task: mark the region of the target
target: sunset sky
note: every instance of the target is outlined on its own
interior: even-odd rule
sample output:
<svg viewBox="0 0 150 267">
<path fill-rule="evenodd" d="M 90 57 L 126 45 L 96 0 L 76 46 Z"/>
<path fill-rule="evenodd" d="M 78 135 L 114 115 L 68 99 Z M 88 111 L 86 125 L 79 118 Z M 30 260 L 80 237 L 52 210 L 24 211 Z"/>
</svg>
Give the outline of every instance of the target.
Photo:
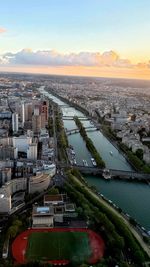
<svg viewBox="0 0 150 267">
<path fill-rule="evenodd" d="M 45 0 L 6 0 L 0 2 L 0 71 L 13 71 L 72 75 L 76 75 L 135 78 L 150 79 L 150 0 Z"/>
</svg>

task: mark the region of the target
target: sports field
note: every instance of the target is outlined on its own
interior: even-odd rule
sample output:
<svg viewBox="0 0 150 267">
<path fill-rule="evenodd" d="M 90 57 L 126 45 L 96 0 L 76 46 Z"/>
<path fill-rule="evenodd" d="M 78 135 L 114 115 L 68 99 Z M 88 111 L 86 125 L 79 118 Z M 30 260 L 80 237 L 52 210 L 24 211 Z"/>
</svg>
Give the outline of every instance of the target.
<svg viewBox="0 0 150 267">
<path fill-rule="evenodd" d="M 29 229 L 21 233 L 14 241 L 12 245 L 12 252 L 15 262 L 20 264 L 29 262 L 30 261 L 39 260 L 45 262 L 49 262 L 53 264 L 64 265 L 70 262 L 80 263 L 87 262 L 91 264 L 95 263 L 103 257 L 105 247 L 104 242 L 101 237 L 94 232 L 88 229 L 76 228 L 50 228 L 48 229 L 44 228 L 42 229 Z"/>
<path fill-rule="evenodd" d="M 56 232 L 40 233 L 36 232 L 38 233 L 32 233 L 29 237 L 27 247 L 26 256 L 27 260 L 37 260 L 52 261 L 57 259 L 58 260 L 68 260 L 73 261 L 77 259 L 80 261 L 78 262 L 83 262 L 90 257 L 92 253 L 89 242 L 88 234 L 85 232 Z"/>
</svg>

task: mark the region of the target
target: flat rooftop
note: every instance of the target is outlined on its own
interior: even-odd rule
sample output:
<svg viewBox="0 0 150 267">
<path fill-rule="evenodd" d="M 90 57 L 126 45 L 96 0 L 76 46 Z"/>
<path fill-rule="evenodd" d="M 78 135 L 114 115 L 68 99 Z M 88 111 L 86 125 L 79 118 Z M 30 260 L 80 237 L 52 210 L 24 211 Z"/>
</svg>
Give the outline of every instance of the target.
<svg viewBox="0 0 150 267">
<path fill-rule="evenodd" d="M 57 202 L 62 201 L 63 203 L 63 196 L 60 194 L 56 195 L 45 195 L 44 198 L 44 202 Z"/>
<path fill-rule="evenodd" d="M 34 206 L 33 209 L 33 216 L 37 216 L 50 215 L 54 213 L 54 210 L 52 206 Z"/>
</svg>

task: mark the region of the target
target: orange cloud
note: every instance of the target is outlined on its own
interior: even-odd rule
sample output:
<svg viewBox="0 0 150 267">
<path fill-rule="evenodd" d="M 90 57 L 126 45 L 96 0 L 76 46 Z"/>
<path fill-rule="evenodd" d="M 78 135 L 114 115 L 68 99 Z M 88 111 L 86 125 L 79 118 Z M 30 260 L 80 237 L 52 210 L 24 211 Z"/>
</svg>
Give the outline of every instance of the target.
<svg viewBox="0 0 150 267">
<path fill-rule="evenodd" d="M 107 51 L 101 54 L 98 52 L 82 52 L 78 53 L 62 54 L 52 50 L 42 51 L 35 51 L 35 52 L 30 49 L 24 49 L 16 53 L 7 53 L 2 56 L 5 61 L 7 60 L 10 64 L 20 65 L 24 65 L 55 66 L 93 66 L 105 67 L 103 66 L 110 67 L 132 68 L 133 66 L 128 59 L 122 59 L 116 52 L 112 51 Z"/>
<path fill-rule="evenodd" d="M 127 78 L 146 79 L 150 79 L 150 61 L 145 62 L 136 64 L 131 63 L 129 59 L 124 59 L 119 56 L 116 52 L 112 51 L 106 51 L 102 53 L 96 52 L 82 52 L 78 53 L 62 54 L 52 50 L 42 51 L 33 51 L 30 49 L 22 49 L 24 50 L 14 53 L 7 53 L 0 56 L 0 70 L 12 71 L 21 72 L 38 73 L 68 75 L 86 76 L 109 77 Z"/>
<path fill-rule="evenodd" d="M 0 28 L 0 34 L 6 32 L 6 29 L 1 27 Z"/>
</svg>

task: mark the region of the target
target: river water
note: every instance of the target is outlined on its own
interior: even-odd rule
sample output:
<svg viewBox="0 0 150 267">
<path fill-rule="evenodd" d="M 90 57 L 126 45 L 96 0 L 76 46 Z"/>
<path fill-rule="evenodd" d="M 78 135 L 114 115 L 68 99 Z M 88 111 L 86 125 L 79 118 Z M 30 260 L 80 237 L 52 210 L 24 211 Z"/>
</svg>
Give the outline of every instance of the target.
<svg viewBox="0 0 150 267">
<path fill-rule="evenodd" d="M 135 219 L 144 227 L 149 231 L 150 229 L 150 186 L 146 184 L 136 182 L 132 182 L 120 180 L 115 180 L 107 181 L 100 177 L 89 176 L 85 176 L 85 178 L 90 184 L 95 186 L 99 192 L 107 198 L 111 200 L 125 212 Z M 124 170 L 128 171 L 133 169 L 123 156 L 110 142 L 100 131 L 94 131 L 92 132 L 87 132 L 88 135 L 92 140 L 95 146 L 99 152 L 101 156 L 105 162 L 107 168 L 113 169 Z M 68 135 L 69 144 L 72 145 L 76 154 L 76 160 L 78 165 L 83 165 L 83 159 L 85 159 L 90 167 L 92 166 L 91 159 L 91 155 L 87 149 L 84 141 L 80 135 L 80 133 L 75 133 L 77 134 Z M 72 116 L 86 117 L 83 113 L 68 105 L 56 97 L 46 92 L 44 88 L 40 90 L 44 95 L 50 98 L 59 105 L 61 109 L 64 116 L 74 117 Z M 67 118 L 63 119 L 65 129 L 69 130 L 77 128 L 74 120 L 67 120 Z M 86 126 L 92 126 L 92 122 L 88 120 L 81 122 Z"/>
</svg>

